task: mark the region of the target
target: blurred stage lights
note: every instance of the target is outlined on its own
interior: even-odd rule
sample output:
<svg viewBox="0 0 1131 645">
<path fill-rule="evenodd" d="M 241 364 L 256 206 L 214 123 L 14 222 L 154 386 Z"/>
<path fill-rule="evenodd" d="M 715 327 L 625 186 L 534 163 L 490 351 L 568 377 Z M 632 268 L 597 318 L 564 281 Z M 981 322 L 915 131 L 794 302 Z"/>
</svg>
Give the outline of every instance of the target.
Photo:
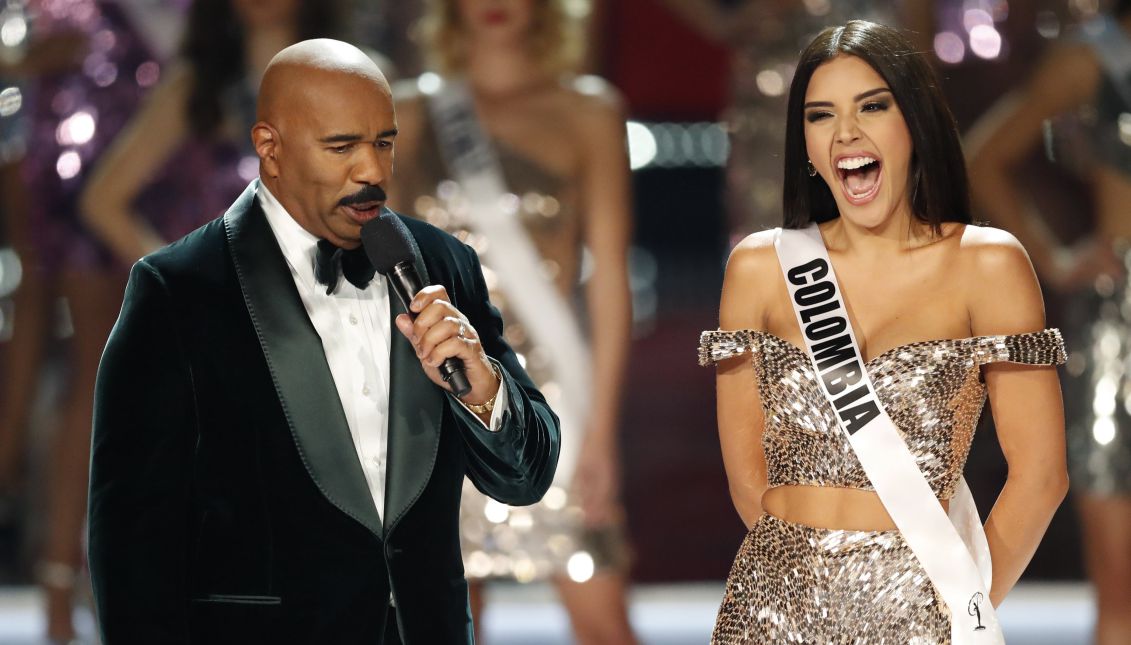
<svg viewBox="0 0 1131 645">
<path fill-rule="evenodd" d="M 982 26 L 994 26 L 994 20 L 987 10 L 979 9 L 971 9 L 964 12 L 963 17 L 963 24 L 967 32 L 972 31 L 975 27 Z"/>
<path fill-rule="evenodd" d="M 993 26 L 985 25 L 977 25 L 969 32 L 970 46 L 971 51 L 977 56 L 984 59 L 994 59 L 998 57 L 1001 52 L 1002 44 L 1002 39 L 1000 34 Z"/>
<path fill-rule="evenodd" d="M 443 80 L 438 74 L 431 72 L 425 72 L 418 77 L 417 82 L 418 90 L 425 95 L 432 95 L 439 91 L 443 84 Z"/>
<path fill-rule="evenodd" d="M 959 64 L 964 60 L 968 52 L 979 58 L 990 60 L 1000 57 L 1005 45 L 1002 35 L 996 28 L 996 24 L 1006 19 L 1009 14 L 1009 5 L 1007 0 L 966 0 L 962 7 L 961 20 L 962 28 L 941 31 L 935 35 L 933 42 L 934 51 L 940 61 L 949 64 Z M 1045 15 L 1043 27 L 1039 15 L 1038 20 L 1038 30 L 1045 36 L 1059 33 L 1059 23 L 1051 24 Z"/>
<path fill-rule="evenodd" d="M 1054 39 L 1059 37 L 1061 32 L 1061 23 L 1059 18 L 1055 12 L 1047 10 L 1038 13 L 1036 20 L 1036 28 L 1041 37 L 1047 39 Z"/>
<path fill-rule="evenodd" d="M 17 253 L 12 248 L 0 248 L 0 299 L 12 295 L 22 282 L 23 270 L 21 261 Z"/>
<path fill-rule="evenodd" d="M 9 11 L 4 11 L 0 16 L 0 42 L 4 47 L 11 48 L 20 47 L 24 42 L 27 36 L 28 28 L 27 22 L 21 12 Z"/>
<path fill-rule="evenodd" d="M 934 45 L 935 52 L 939 59 L 946 63 L 957 64 L 961 62 L 965 56 L 965 45 L 961 37 L 952 32 L 947 31 L 939 33 L 935 36 Z"/>
<path fill-rule="evenodd" d="M 579 551 L 570 556 L 566 565 L 567 574 L 571 580 L 577 583 L 582 583 L 587 581 L 594 575 L 595 569 L 595 563 L 591 555 L 584 551 Z"/>
<path fill-rule="evenodd" d="M 59 157 L 56 164 L 56 169 L 57 173 L 61 179 L 66 180 L 72 179 L 79 174 L 82 168 L 82 161 L 77 151 L 69 150 L 62 153 Z"/>
<path fill-rule="evenodd" d="M 772 69 L 767 69 L 758 73 L 755 78 L 756 85 L 761 93 L 767 96 L 779 96 L 783 95 L 786 87 L 786 82 L 784 77 L 779 71 Z"/>
<path fill-rule="evenodd" d="M 0 117 L 6 117 L 11 116 L 20 110 L 23 104 L 23 98 L 19 87 L 12 87 L 8 87 L 0 91 Z"/>
<path fill-rule="evenodd" d="M 726 131 L 721 124 L 713 122 L 702 122 L 680 123 L 627 121 L 626 128 L 630 166 L 633 171 L 649 167 L 719 167 L 725 165 L 729 151 L 729 142 Z"/>
<path fill-rule="evenodd" d="M 78 111 L 60 123 L 56 131 L 56 139 L 59 144 L 65 146 L 86 144 L 93 138 L 96 128 L 94 115 L 87 111 Z"/>
</svg>

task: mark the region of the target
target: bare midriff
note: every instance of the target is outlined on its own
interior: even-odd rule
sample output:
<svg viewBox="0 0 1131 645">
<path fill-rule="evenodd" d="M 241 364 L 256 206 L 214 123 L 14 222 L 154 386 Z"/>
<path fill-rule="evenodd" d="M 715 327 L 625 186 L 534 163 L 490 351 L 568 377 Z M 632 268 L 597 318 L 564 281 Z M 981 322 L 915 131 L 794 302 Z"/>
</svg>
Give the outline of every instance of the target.
<svg viewBox="0 0 1131 645">
<path fill-rule="evenodd" d="M 883 531 L 895 529 L 895 525 L 875 492 L 857 489 L 795 485 L 772 487 L 763 494 L 762 507 L 766 513 L 791 523 L 819 528 L 864 531 Z M 950 507 L 948 501 L 938 500 L 945 511 Z"/>
</svg>

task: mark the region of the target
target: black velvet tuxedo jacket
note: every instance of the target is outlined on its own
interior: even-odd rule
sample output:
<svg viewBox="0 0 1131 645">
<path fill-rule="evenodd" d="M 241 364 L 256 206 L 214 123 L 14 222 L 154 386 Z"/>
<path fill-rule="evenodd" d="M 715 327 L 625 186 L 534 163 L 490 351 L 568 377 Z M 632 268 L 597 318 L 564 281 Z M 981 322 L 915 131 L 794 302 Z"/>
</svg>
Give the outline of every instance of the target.
<svg viewBox="0 0 1131 645">
<path fill-rule="evenodd" d="M 553 478 L 560 438 L 557 420 L 502 337 L 502 320 L 489 302 L 476 254 L 452 237 L 424 223 L 403 217 L 424 259 L 417 266 L 426 282 L 445 285 L 452 301 L 478 331 L 487 354 L 501 366 L 509 400 L 500 431 L 490 432 L 446 392 L 429 382 L 409 342 L 392 326 L 385 515 L 380 518 L 370 495 L 318 334 L 308 317 L 280 249 L 254 194 L 254 182 L 224 216 L 135 264 L 122 311 L 105 349 L 96 386 L 89 517 L 89 559 L 104 644 L 380 644 L 392 595 L 402 639 L 411 645 L 471 642 L 470 619 L 458 537 L 458 508 L 465 474 L 485 493 L 507 504 L 530 504 L 541 498 Z M 391 316 L 404 311 L 390 289 Z"/>
</svg>

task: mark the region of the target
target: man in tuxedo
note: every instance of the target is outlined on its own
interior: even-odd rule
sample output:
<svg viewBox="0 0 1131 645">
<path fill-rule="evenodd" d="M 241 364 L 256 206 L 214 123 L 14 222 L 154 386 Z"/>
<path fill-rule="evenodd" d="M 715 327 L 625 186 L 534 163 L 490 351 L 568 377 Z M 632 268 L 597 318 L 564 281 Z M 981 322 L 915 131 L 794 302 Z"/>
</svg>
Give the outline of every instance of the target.
<svg viewBox="0 0 1131 645">
<path fill-rule="evenodd" d="M 465 474 L 485 493 L 509 505 L 539 500 L 551 482 L 558 454 L 558 421 L 502 337 L 502 321 L 489 301 L 477 257 L 470 248 L 427 224 L 401 217 L 420 253 L 416 266 L 427 286 L 412 302 L 413 321 L 360 252 L 360 225 L 381 213 L 392 168 L 396 123 L 389 87 L 380 71 L 360 50 L 336 40 L 302 41 L 275 56 L 263 77 L 253 141 L 260 159 L 260 179 L 252 183 L 225 215 L 134 265 L 120 316 L 103 355 L 96 391 L 89 525 L 90 565 L 104 644 L 469 644 L 471 627 L 457 531 L 461 484 Z M 462 360 L 472 389 L 460 401 L 448 391 L 436 367 L 451 356 Z"/>
</svg>

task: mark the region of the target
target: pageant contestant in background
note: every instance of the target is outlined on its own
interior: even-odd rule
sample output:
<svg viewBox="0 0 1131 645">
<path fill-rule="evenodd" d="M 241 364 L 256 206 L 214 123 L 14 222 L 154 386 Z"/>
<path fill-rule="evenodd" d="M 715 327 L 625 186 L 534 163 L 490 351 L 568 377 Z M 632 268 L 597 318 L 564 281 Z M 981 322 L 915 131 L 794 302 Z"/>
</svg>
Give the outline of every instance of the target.
<svg viewBox="0 0 1131 645">
<path fill-rule="evenodd" d="M 38 329 L 25 332 L 20 339 L 30 354 L 43 349 L 56 319 L 50 306 L 60 302 L 58 317 L 70 324 L 65 383 L 44 469 L 46 475 L 43 543 L 37 554 L 36 577 L 44 592 L 47 638 L 64 643 L 75 637 L 72 615 L 76 596 L 84 580 L 82 530 L 85 513 L 93 389 L 99 358 L 121 301 L 126 272 L 88 230 L 80 215 L 79 195 L 92 169 L 138 106 L 158 74 L 162 58 L 126 2 L 87 0 L 52 2 L 38 0 L 27 5 L 32 18 L 30 39 L 41 42 L 59 39 L 71 42 L 57 53 L 73 57 L 74 63 L 45 71 L 28 83 L 30 143 L 21 167 L 27 197 L 27 221 L 35 259 L 28 268 L 38 289 L 21 300 L 32 320 L 39 312 Z M 30 401 L 11 401 L 23 418 L 10 420 L 23 425 Z M 37 380 L 38 375 L 16 374 L 13 378 Z M 35 396 L 32 387 L 16 396 Z"/>
<path fill-rule="evenodd" d="M 55 77 L 72 73 L 80 67 L 87 50 L 86 34 L 65 30 L 34 38 L 0 41 L 0 207 L 0 249 L 12 253 L 0 259 L 0 308 L 10 303 L 10 308 L 0 309 L 0 398 L 0 542 L 14 554 L 29 491 L 26 459 L 30 422 L 46 340 L 50 334 L 49 313 L 53 287 L 44 280 L 29 224 L 29 196 L 22 175 L 22 162 L 27 150 L 32 108 L 31 97 L 27 90 L 41 77 Z M 9 1 L 0 20 L 31 20 L 26 3 Z"/>
<path fill-rule="evenodd" d="M 467 485 L 461 514 L 462 548 L 469 579 L 476 579 L 554 580 L 580 643 L 634 643 L 627 616 L 625 593 L 629 561 L 619 495 L 618 414 L 630 337 L 631 310 L 626 261 L 630 232 L 630 193 L 623 110 L 613 90 L 596 79 L 571 76 L 580 52 L 576 25 L 559 0 L 507 2 L 436 0 L 426 16 L 426 45 L 438 71 L 398 90 L 399 149 L 393 201 L 399 209 L 454 233 L 480 252 L 494 303 L 505 313 L 508 338 L 562 420 L 564 439 L 558 478 L 543 502 L 530 508 L 501 508 Z M 475 132 L 475 151 L 465 160 L 450 140 Z M 473 608 L 482 607 L 482 584 L 472 584 Z M 590 261 L 580 289 L 584 253 Z"/>
<path fill-rule="evenodd" d="M 336 0 L 291 0 L 276 2 L 256 2 L 249 0 L 196 0 L 190 7 L 181 57 L 166 67 L 157 86 L 96 167 L 81 198 L 85 222 L 124 266 L 189 232 L 223 212 L 257 174 L 258 159 L 247 135 L 255 121 L 256 89 L 268 61 L 284 47 L 304 39 L 337 35 L 339 19 Z"/>
<path fill-rule="evenodd" d="M 1054 364 L 1064 361 L 1058 332 L 1045 329 L 1042 296 L 1025 252 L 1013 237 L 998 230 L 971 225 L 965 169 L 955 125 L 928 62 L 897 31 L 879 24 L 854 21 L 822 32 L 804 51 L 790 90 L 787 120 L 783 229 L 753 234 L 732 251 L 725 278 L 719 318 L 722 331 L 704 333 L 699 360 L 718 363 L 718 419 L 724 459 L 734 504 L 749 530 L 729 577 L 712 639 L 714 643 L 831 642 L 858 636 L 877 642 L 1001 642 L 993 611 L 1020 577 L 1067 488 L 1060 390 Z M 1010 474 L 982 531 L 961 472 L 987 391 Z M 943 509 L 964 515 L 965 523 L 954 528 Z M 815 259 L 797 266 L 799 246 Z"/>
<path fill-rule="evenodd" d="M 1111 15 L 1102 15 L 1080 26 L 1073 37 L 1055 47 L 1037 67 L 1024 89 L 1004 99 L 972 132 L 972 185 L 975 201 L 993 223 L 1014 232 L 1031 252 L 1036 269 L 1047 285 L 1070 295 L 1068 344 L 1073 350 L 1067 383 L 1068 451 L 1073 497 L 1082 521 L 1085 566 L 1097 593 L 1096 644 L 1109 645 L 1131 643 L 1131 415 L 1127 404 L 1131 384 L 1131 287 L 1126 278 L 1131 261 L 1131 152 L 1126 133 L 1126 114 L 1131 112 L 1131 1 L 1121 0 Z M 1047 230 L 1033 204 L 1027 203 L 1020 165 L 1041 143 L 1048 120 L 1061 124 L 1072 123 L 1085 137 L 1054 137 L 1063 141 L 1083 141 L 1082 154 L 1068 156 L 1069 149 L 1058 150 L 1059 160 L 1084 178 L 1092 193 L 1094 227 L 1084 242 L 1068 248 Z"/>
</svg>

